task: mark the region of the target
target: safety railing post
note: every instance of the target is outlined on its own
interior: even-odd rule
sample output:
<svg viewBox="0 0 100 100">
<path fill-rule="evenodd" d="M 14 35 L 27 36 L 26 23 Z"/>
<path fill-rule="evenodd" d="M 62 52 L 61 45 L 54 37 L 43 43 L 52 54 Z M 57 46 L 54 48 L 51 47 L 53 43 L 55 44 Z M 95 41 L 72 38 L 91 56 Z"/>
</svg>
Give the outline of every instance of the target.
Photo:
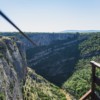
<svg viewBox="0 0 100 100">
<path fill-rule="evenodd" d="M 94 100 L 95 96 L 95 76 L 96 68 L 91 62 L 92 68 L 92 78 L 91 91 L 91 100 Z"/>
</svg>

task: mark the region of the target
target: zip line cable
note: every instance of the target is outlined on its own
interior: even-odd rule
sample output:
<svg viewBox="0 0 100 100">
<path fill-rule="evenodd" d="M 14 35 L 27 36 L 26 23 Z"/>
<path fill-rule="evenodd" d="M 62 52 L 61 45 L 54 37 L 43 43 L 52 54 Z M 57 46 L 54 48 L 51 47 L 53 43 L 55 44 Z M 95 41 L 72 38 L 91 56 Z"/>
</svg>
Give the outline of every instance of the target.
<svg viewBox="0 0 100 100">
<path fill-rule="evenodd" d="M 0 10 L 0 15 L 7 21 L 15 28 L 19 31 L 19 33 L 25 37 L 26 39 L 30 41 L 33 46 L 36 45 L 30 38 L 17 27 L 5 14 Z"/>
</svg>

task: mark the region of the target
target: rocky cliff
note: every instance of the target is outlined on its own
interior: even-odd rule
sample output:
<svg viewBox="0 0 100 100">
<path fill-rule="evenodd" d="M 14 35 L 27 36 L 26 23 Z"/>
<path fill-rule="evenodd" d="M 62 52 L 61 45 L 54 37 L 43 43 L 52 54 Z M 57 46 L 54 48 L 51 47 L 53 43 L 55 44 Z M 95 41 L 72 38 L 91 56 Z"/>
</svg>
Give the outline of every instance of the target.
<svg viewBox="0 0 100 100">
<path fill-rule="evenodd" d="M 74 70 L 74 67 L 79 57 L 79 52 L 78 45 L 87 38 L 87 37 L 83 35 L 81 36 L 77 36 L 73 38 L 68 38 L 65 40 L 56 40 L 51 44 L 43 46 L 39 46 L 34 48 L 31 48 L 27 50 L 27 59 L 28 63 L 31 67 L 32 68 L 39 74 L 46 78 L 48 80 L 52 82 L 57 85 L 61 86 L 63 82 L 67 80 L 70 77 Z"/>
<path fill-rule="evenodd" d="M 79 33 L 66 33 L 68 34 L 64 33 L 37 33 L 33 32 L 35 33 L 30 33 L 26 32 L 26 34 L 30 39 L 31 37 L 31 41 L 32 40 L 39 46 L 45 46 L 53 43 L 57 40 L 62 40 L 71 39 L 76 37 L 79 36 Z M 15 36 L 21 40 L 21 42 L 22 40 L 25 45 L 26 49 L 30 48 L 34 47 L 33 46 L 27 39 L 22 36 L 17 32 L 11 32 L 13 33 L 9 32 L 0 32 L 0 35 L 3 36 Z"/>
<path fill-rule="evenodd" d="M 7 37 L 1 36 L 0 39 L 0 100 L 48 100 L 66 100 L 64 93 L 62 93 L 58 87 L 52 84 L 42 77 L 38 75 L 31 69 L 27 67 L 26 59 L 25 48 L 22 42 L 21 42 L 17 39 L 14 37 Z"/>
<path fill-rule="evenodd" d="M 22 50 L 22 43 L 18 41 L 18 40 L 13 37 L 12 38 L 4 37 L 0 37 L 0 100 L 22 100 L 21 84 L 21 80 L 23 80 L 25 76 L 26 62 L 25 57 L 24 48 Z"/>
</svg>

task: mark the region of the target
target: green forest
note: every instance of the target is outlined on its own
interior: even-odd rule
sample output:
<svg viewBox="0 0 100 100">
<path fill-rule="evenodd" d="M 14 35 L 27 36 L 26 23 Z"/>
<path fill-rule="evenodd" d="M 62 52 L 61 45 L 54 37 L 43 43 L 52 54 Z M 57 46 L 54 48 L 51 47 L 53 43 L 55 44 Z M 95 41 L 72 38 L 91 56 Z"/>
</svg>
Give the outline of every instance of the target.
<svg viewBox="0 0 100 100">
<path fill-rule="evenodd" d="M 99 32 L 97 33 L 78 33 L 77 37 L 75 37 L 66 41 L 67 40 L 58 41 L 53 44 L 52 44 L 48 46 L 42 46 L 27 50 L 27 58 L 28 60 L 32 58 L 36 53 L 41 52 L 47 50 L 51 48 L 52 50 L 53 51 L 49 54 L 48 54 L 47 58 L 42 60 L 35 65 L 36 66 L 31 66 L 31 68 L 35 69 L 37 73 L 41 75 L 51 82 L 59 86 L 68 92 L 72 95 L 77 99 L 78 99 L 88 91 L 91 87 L 91 67 L 92 69 L 90 62 L 91 61 L 93 60 L 97 62 L 100 62 L 100 34 Z M 60 73 L 56 73 L 58 74 L 52 77 L 52 74 L 57 72 L 54 71 L 58 69 L 59 69 L 60 67 L 63 73 L 59 74 Z M 75 41 L 77 40 L 79 41 L 70 44 L 66 46 L 67 45 L 63 45 L 63 43 L 72 42 L 70 41 Z M 65 47 L 63 50 L 55 51 L 55 47 L 61 48 Z M 100 75 L 100 70 L 98 69 L 96 73 L 99 77 Z M 62 59 L 67 59 L 66 62 L 61 62 Z M 61 64 L 62 65 L 58 65 L 55 63 L 60 62 Z M 52 71 L 50 74 L 49 69 L 52 69 Z M 45 56 L 42 57 L 45 58 Z M 98 88 L 97 90 L 99 91 Z M 81 39 L 82 38 L 84 39 Z M 53 66 L 54 65 L 56 66 Z"/>
<path fill-rule="evenodd" d="M 76 64 L 75 69 L 75 71 L 71 77 L 63 84 L 63 88 L 67 91 L 71 93 L 75 98 L 79 98 L 88 91 L 91 87 L 91 70 L 92 68 L 90 64 L 90 60 L 91 62 L 92 60 L 100 63 L 100 33 L 96 33 L 96 34 L 89 35 L 91 36 L 86 40 L 82 42 L 79 46 L 80 54 L 80 58 Z M 97 76 L 100 77 L 100 69 L 97 69 L 96 72 Z M 99 86 L 98 88 L 97 86 L 97 91 L 99 91 L 98 93 L 100 93 Z"/>
</svg>

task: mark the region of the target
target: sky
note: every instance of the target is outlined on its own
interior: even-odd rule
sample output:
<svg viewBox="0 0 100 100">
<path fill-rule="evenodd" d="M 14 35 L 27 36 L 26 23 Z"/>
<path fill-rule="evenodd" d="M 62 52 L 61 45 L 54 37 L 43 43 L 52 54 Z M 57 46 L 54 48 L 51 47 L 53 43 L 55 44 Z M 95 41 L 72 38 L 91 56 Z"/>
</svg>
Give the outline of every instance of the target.
<svg viewBox="0 0 100 100">
<path fill-rule="evenodd" d="M 0 0 L 0 10 L 6 14 L 22 31 L 27 32 L 58 32 L 66 30 L 100 30 L 100 0 Z M 0 16 L 0 31 L 17 31 L 13 27 Z"/>
</svg>

